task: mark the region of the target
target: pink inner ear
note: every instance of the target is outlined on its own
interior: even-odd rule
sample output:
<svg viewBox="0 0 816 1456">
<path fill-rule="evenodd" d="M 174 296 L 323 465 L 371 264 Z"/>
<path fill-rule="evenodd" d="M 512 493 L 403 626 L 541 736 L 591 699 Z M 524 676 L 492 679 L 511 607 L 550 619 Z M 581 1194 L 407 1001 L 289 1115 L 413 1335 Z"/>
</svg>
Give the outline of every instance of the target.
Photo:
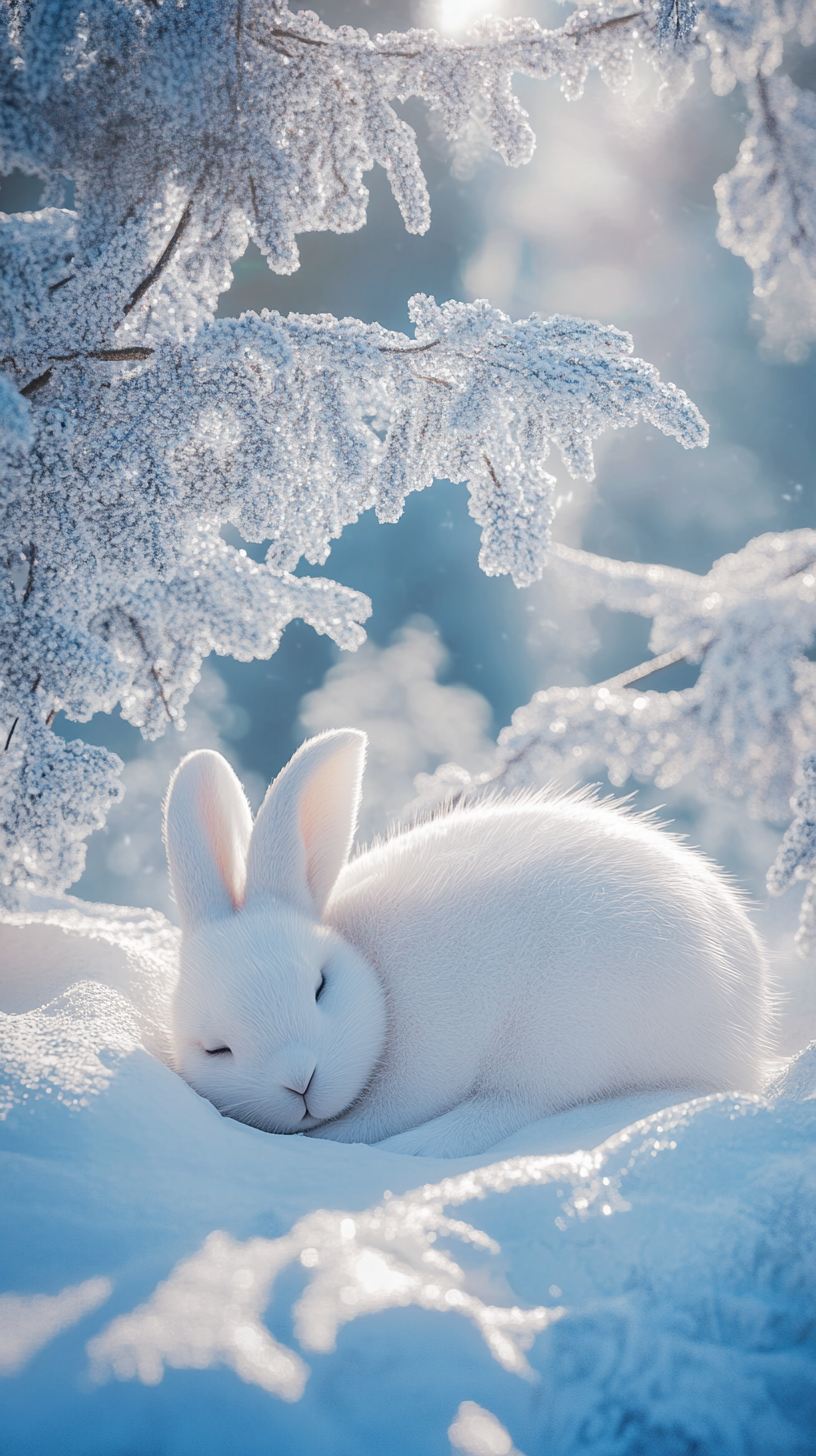
<svg viewBox="0 0 816 1456">
<path fill-rule="evenodd" d="M 333 756 L 312 773 L 301 797 L 299 809 L 299 824 L 306 855 L 306 873 L 309 890 L 317 907 L 322 907 L 348 854 L 353 836 L 356 818 L 356 799 L 360 774 L 359 748 L 355 744 Z"/>
<path fill-rule="evenodd" d="M 244 901 L 246 877 L 246 842 L 236 830 L 235 818 L 226 812 L 223 801 L 217 793 L 210 793 L 203 804 L 202 825 L 216 868 L 236 910 L 242 907 Z"/>
<path fill-rule="evenodd" d="M 212 750 L 200 750 L 186 756 L 172 779 L 165 811 L 165 833 L 171 879 L 183 926 L 189 934 L 206 922 L 228 915 L 238 909 L 244 898 L 247 853 L 252 827 L 251 812 L 241 786 L 226 760 Z"/>
</svg>

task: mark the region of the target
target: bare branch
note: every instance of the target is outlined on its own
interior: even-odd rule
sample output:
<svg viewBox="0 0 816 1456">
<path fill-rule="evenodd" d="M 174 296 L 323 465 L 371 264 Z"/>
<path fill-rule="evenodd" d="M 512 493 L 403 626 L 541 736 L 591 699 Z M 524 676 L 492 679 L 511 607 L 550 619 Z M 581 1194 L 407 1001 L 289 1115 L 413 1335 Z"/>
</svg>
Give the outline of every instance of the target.
<svg viewBox="0 0 816 1456">
<path fill-rule="evenodd" d="M 117 349 L 103 349 L 90 351 L 86 354 L 78 356 L 79 357 L 107 362 L 112 362 L 134 360 L 132 361 L 144 360 L 150 357 L 155 351 L 150 347 L 134 345 Z"/>
<path fill-rule="evenodd" d="M 20 394 L 24 397 L 30 397 L 48 384 L 52 376 L 53 371 L 49 368 L 20 389 Z"/>
<path fill-rule="evenodd" d="M 615 687 L 622 688 L 653 675 L 677 663 L 688 660 L 688 651 L 684 647 L 670 650 L 649 661 L 644 662 L 635 667 L 631 668 L 599 685 L 611 690 Z M 707 650 L 708 642 L 703 650 Z"/>
<path fill-rule="evenodd" d="M 159 694 L 168 720 L 173 722 L 173 716 L 166 697 L 163 684 L 158 674 L 155 664 L 152 660 L 141 628 L 135 618 L 128 616 L 128 621 L 143 651 L 146 660 L 149 665 L 150 672 L 158 688 Z"/>
<path fill-rule="evenodd" d="M 489 458 L 486 454 L 483 454 L 483 459 L 486 465 L 491 478 L 496 488 L 500 490 L 502 489 L 501 485 L 497 477 L 493 466 Z"/>
<path fill-rule="evenodd" d="M 103 349 L 88 351 L 87 353 L 75 352 L 66 355 L 49 356 L 51 362 L 73 362 L 79 359 L 87 359 L 107 362 L 142 361 L 150 357 L 155 352 L 151 347 L 134 345 L 117 349 Z M 30 397 L 49 383 L 53 373 L 53 369 L 48 369 L 20 389 L 20 394 L 25 397 Z"/>
<path fill-rule="evenodd" d="M 126 316 L 136 305 L 168 265 L 177 245 L 189 222 L 191 213 L 192 199 L 187 204 L 176 227 L 172 236 L 153 269 L 138 285 L 127 304 L 124 307 L 123 312 Z"/>
<path fill-rule="evenodd" d="M 30 546 L 29 567 L 28 578 L 27 583 L 22 600 L 22 605 L 26 604 L 33 589 L 35 577 L 35 570 L 37 554 L 37 548 L 36 544 L 32 542 Z"/>
<path fill-rule="evenodd" d="M 591 26 L 583 27 L 571 32 L 565 33 L 578 37 L 599 33 L 627 24 L 633 20 L 644 18 L 642 10 L 622 16 L 616 17 Z"/>
<path fill-rule="evenodd" d="M 378 352 L 395 354 L 396 355 L 405 355 L 422 353 L 438 346 L 441 340 L 435 340 L 430 343 L 424 345 L 406 348 L 390 346 L 378 346 Z"/>
<path fill-rule="evenodd" d="M 294 32 L 275 27 L 267 26 L 266 28 L 269 34 L 276 38 L 292 40 L 304 44 L 324 48 L 328 46 L 330 42 L 311 37 L 306 37 Z M 261 38 L 255 36 L 256 40 Z"/>
</svg>

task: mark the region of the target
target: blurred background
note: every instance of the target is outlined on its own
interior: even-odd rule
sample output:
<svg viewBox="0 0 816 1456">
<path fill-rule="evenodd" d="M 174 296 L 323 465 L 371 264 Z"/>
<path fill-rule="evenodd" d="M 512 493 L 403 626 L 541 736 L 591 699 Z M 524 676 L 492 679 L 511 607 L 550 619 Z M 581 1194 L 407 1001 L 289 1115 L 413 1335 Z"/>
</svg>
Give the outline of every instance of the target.
<svg viewBox="0 0 816 1456">
<path fill-rule="evenodd" d="M 555 538 L 615 558 L 666 563 L 700 573 L 758 533 L 814 525 L 815 359 L 807 355 L 807 327 L 785 334 L 753 292 L 749 269 L 716 243 L 715 179 L 733 165 L 746 120 L 742 91 L 717 99 L 701 63 L 691 92 L 671 111 L 656 107 L 657 79 L 644 66 L 623 97 L 613 97 L 593 74 L 581 102 L 566 102 L 555 82 L 514 82 L 539 140 L 532 163 L 510 170 L 473 135 L 453 148 L 420 103 L 399 108 L 417 131 L 433 207 L 432 229 L 422 238 L 406 234 L 382 170 L 371 172 L 368 226 L 358 234 L 303 236 L 300 271 L 287 278 L 274 275 L 253 245 L 234 264 L 234 284 L 220 299 L 221 316 L 258 308 L 351 315 L 407 331 L 407 299 L 416 291 L 463 300 L 485 297 L 514 317 L 564 311 L 630 330 L 638 353 L 689 394 L 712 427 L 708 450 L 687 452 L 646 425 L 606 435 L 596 445 L 596 480 L 574 483 L 554 455 L 547 466 L 560 480 Z M 344 532 L 323 569 L 301 565 L 302 575 L 328 575 L 371 596 L 368 644 L 347 655 L 300 623 L 292 623 L 272 659 L 246 664 L 212 656 L 189 705 L 186 730 L 150 744 L 122 720 L 99 715 L 88 725 L 54 724 L 62 734 L 109 746 L 125 760 L 126 798 L 89 842 L 86 871 L 72 892 L 88 899 L 154 906 L 174 918 L 161 843 L 160 806 L 172 768 L 193 747 L 216 747 L 232 762 L 256 809 L 268 784 L 306 735 L 347 723 L 367 729 L 372 743 L 360 836 L 383 831 L 413 796 L 413 776 L 452 758 L 477 771 L 513 710 L 544 685 L 597 682 L 645 658 L 649 622 L 571 601 L 554 572 L 524 591 L 477 568 L 479 530 L 467 513 L 467 487 L 440 482 L 409 499 L 399 524 L 380 527 L 370 513 Z M 739 804 L 705 803 L 691 780 L 669 793 L 630 782 L 638 807 L 665 806 L 661 815 L 728 869 L 756 901 L 756 921 L 771 948 L 782 989 L 780 1052 L 792 1051 L 816 1034 L 816 974 L 791 953 L 800 892 L 768 903 L 763 881 L 782 827 L 748 821 Z M 420 23 L 457 36 L 483 11 L 470 0 L 331 1 L 316 7 L 326 22 L 360 24 L 373 33 Z M 3 184 L 0 205 L 7 210 L 36 206 L 38 183 L 14 175 Z M 787 64 L 797 83 L 816 88 L 816 55 L 793 46 Z M 549 27 L 563 24 L 565 10 L 539 1 L 520 8 Z M 661 690 L 691 685 L 696 670 L 681 664 L 654 681 Z M 246 543 L 250 554 L 262 560 L 266 548 Z"/>
</svg>

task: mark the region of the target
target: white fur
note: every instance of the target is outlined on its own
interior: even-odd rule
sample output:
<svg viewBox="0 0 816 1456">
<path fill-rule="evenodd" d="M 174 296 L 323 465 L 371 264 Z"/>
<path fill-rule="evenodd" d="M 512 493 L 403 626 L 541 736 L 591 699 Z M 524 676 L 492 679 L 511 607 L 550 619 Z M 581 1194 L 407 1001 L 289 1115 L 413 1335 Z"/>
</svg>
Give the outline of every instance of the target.
<svg viewBox="0 0 816 1456">
<path fill-rule="evenodd" d="M 365 748 L 365 735 L 343 729 L 306 742 L 270 788 L 246 849 L 250 815 L 240 786 L 224 760 L 211 753 L 192 753 L 181 765 L 170 788 L 166 817 L 167 854 L 185 933 L 174 1018 L 177 1062 L 187 1080 L 225 1113 L 272 1131 L 387 1145 L 406 1152 L 459 1156 L 481 1151 L 526 1124 L 571 1106 L 645 1089 L 760 1090 L 771 1014 L 762 951 L 737 893 L 703 858 L 640 818 L 585 796 L 498 799 L 455 810 L 378 844 L 346 863 L 356 821 Z"/>
</svg>

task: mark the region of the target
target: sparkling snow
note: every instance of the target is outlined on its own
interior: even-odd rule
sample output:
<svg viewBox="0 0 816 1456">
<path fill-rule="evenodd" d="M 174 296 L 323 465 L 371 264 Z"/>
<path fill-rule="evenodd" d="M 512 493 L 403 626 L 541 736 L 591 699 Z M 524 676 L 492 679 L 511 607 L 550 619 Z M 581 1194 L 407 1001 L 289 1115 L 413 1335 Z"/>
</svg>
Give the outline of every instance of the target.
<svg viewBox="0 0 816 1456">
<path fill-rule="evenodd" d="M 405 1453 L 620 1452 L 804 1453 L 811 1450 L 816 1410 L 813 1312 L 816 1280 L 816 1047 L 779 1073 L 766 1098 L 734 1094 L 686 1100 L 639 1096 L 582 1108 L 539 1123 L 478 1158 L 442 1161 L 305 1138 L 271 1136 L 222 1118 L 161 1060 L 178 932 L 159 915 L 64 900 L 3 916 L 0 932 L 5 1076 L 2 1130 L 5 1293 L 0 1299 L 0 1354 L 8 1449 L 18 1453 L 208 1453 L 257 1452 Z"/>
</svg>

